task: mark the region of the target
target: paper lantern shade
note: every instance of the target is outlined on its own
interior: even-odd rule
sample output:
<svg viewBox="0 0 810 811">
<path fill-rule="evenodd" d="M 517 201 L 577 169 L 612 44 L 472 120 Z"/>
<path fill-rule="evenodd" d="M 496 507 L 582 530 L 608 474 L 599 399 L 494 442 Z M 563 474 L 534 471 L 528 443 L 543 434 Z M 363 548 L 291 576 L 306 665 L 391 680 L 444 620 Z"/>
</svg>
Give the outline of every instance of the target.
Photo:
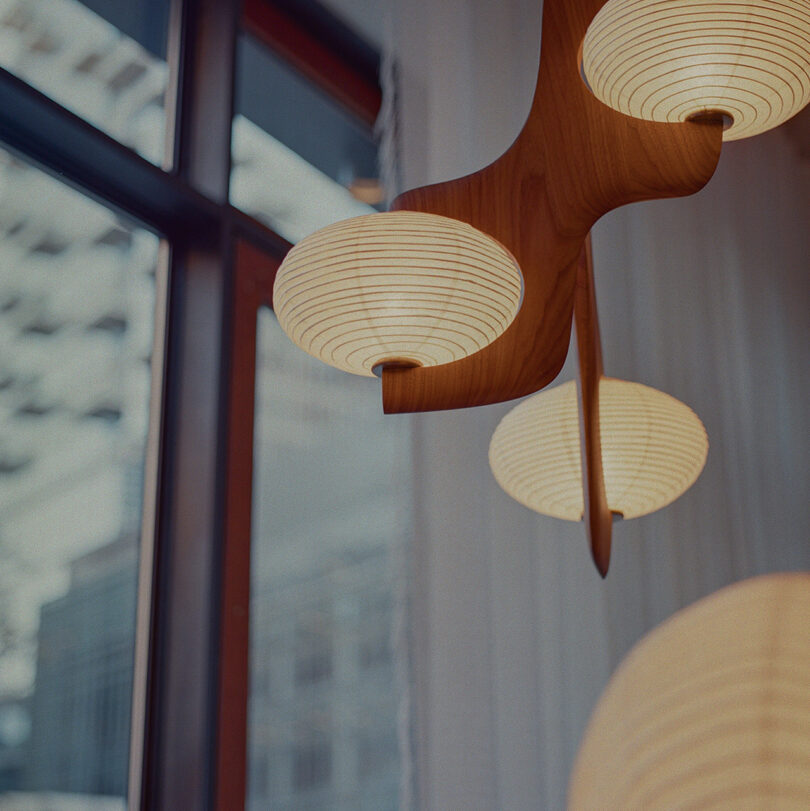
<svg viewBox="0 0 810 811">
<path fill-rule="evenodd" d="M 569 790 L 569 808 L 573 811 L 598 808 L 613 811 L 628 809 L 810 809 L 810 573 L 766 575 L 734 584 L 677 613 L 641 640 L 625 659 L 603 693 L 590 720 L 572 772 Z"/>
<path fill-rule="evenodd" d="M 609 509 L 628 519 L 652 512 L 672 502 L 693 484 L 704 466 L 708 448 L 706 432 L 700 420 L 689 407 L 665 393 L 638 383 L 602 377 L 599 388 L 600 424 L 603 472 Z M 572 381 L 543 391 L 522 402 L 505 416 L 493 434 L 489 451 L 490 466 L 499 485 L 517 501 L 540 513 L 575 521 L 582 520 L 584 508 L 576 383 Z"/>
<path fill-rule="evenodd" d="M 609 0 L 592 20 L 582 46 L 582 71 L 595 96 L 616 110 L 635 117 L 662 122 L 682 122 L 697 114 L 720 112 L 734 121 L 724 134 L 725 141 L 754 135 L 779 125 L 803 108 L 810 100 L 810 2 L 806 0 L 757 0 L 746 2 L 707 2 L 703 0 Z"/>
<path fill-rule="evenodd" d="M 499 242 L 465 223 L 438 215 L 403 211 L 368 215 L 341 221 L 304 238 L 289 251 L 277 274 L 273 294 L 275 314 L 287 335 L 305 351 L 329 364 L 346 371 L 368 376 L 385 363 L 428 366 L 448 363 L 478 351 L 502 334 L 517 314 L 522 296 L 522 275 L 514 258 Z"/>
</svg>

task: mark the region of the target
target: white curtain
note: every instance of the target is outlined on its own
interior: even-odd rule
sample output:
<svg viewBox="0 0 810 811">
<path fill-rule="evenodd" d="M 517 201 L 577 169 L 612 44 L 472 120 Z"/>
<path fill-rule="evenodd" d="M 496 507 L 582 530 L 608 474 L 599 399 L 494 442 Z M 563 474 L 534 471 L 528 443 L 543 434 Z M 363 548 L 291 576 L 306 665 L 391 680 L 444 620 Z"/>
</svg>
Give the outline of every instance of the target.
<svg viewBox="0 0 810 811">
<path fill-rule="evenodd" d="M 585 723 L 612 670 L 641 635 L 682 606 L 730 582 L 762 572 L 810 568 L 810 363 L 810 228 L 810 164 L 791 135 L 802 131 L 795 124 L 745 142 L 726 144 L 717 173 L 705 190 L 692 198 L 635 205 L 609 214 L 594 230 L 594 254 L 606 373 L 660 388 L 690 405 L 704 420 L 710 439 L 709 460 L 698 483 L 673 505 L 657 513 L 615 526 L 612 568 L 604 583 L 591 565 L 583 526 L 537 516 L 502 494 L 490 473 L 486 454 L 492 430 L 512 404 L 413 417 L 415 490 L 411 585 L 413 713 L 417 805 L 426 809 L 555 809 L 564 807 L 568 775 Z M 394 47 L 399 67 L 399 148 L 401 177 L 406 188 L 471 172 L 497 157 L 515 137 L 528 111 L 538 63 L 541 8 L 534 0 L 400 0 L 395 12 Z M 558 382 L 574 376 L 571 358 Z"/>
</svg>

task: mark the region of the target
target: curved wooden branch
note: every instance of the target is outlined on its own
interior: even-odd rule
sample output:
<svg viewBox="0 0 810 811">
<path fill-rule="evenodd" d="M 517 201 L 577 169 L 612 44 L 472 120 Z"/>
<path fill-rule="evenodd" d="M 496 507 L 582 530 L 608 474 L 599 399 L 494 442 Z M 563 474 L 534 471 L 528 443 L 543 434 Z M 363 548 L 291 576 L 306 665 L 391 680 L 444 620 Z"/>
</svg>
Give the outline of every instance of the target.
<svg viewBox="0 0 810 811">
<path fill-rule="evenodd" d="M 578 260 L 574 310 L 578 358 L 578 376 L 577 380 L 584 505 L 584 520 L 588 534 L 593 560 L 602 577 L 606 576 L 610 561 L 613 517 L 607 502 L 602 461 L 599 401 L 599 385 L 603 375 L 603 360 L 596 302 L 590 234 L 586 239 Z"/>
<path fill-rule="evenodd" d="M 600 216 L 619 206 L 636 201 L 691 194 L 702 188 L 712 175 L 721 151 L 722 125 L 719 121 L 660 124 L 627 117 L 602 104 L 590 93 L 579 74 L 579 48 L 590 21 L 604 0 L 545 0 L 543 16 L 543 41 L 535 96 L 527 122 L 511 148 L 489 167 L 460 179 L 408 191 L 395 200 L 394 208 L 435 213 L 463 220 L 496 238 L 512 252 L 523 270 L 525 288 L 522 309 L 507 331 L 484 350 L 454 363 L 428 368 L 384 370 L 383 375 L 383 403 L 385 412 L 423 411 L 482 405 L 516 398 L 537 391 L 555 378 L 564 362 L 570 337 L 577 258 L 589 229 Z"/>
</svg>

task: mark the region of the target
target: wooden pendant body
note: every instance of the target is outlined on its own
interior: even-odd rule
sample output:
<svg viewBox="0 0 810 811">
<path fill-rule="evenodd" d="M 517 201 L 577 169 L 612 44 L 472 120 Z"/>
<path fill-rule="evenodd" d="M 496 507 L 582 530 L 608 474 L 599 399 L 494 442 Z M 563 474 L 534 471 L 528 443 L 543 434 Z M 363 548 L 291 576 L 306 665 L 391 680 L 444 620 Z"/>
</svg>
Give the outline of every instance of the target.
<svg viewBox="0 0 810 811">
<path fill-rule="evenodd" d="M 642 200 L 689 195 L 703 187 L 714 171 L 721 149 L 722 123 L 713 121 L 672 124 L 648 122 L 622 115 L 596 100 L 579 76 L 579 49 L 590 21 L 602 5 L 602 0 L 546 0 L 543 13 L 543 39 L 536 91 L 528 119 L 513 145 L 491 165 L 466 177 L 405 192 L 395 202 L 394 209 L 429 212 L 463 220 L 500 241 L 516 257 L 524 276 L 524 298 L 519 314 L 504 334 L 483 350 L 461 360 L 441 366 L 383 370 L 383 409 L 388 413 L 425 411 L 476 406 L 513 399 L 535 392 L 550 383 L 560 371 L 567 353 L 571 330 L 578 257 L 590 228 L 602 215 L 619 206 Z"/>
</svg>

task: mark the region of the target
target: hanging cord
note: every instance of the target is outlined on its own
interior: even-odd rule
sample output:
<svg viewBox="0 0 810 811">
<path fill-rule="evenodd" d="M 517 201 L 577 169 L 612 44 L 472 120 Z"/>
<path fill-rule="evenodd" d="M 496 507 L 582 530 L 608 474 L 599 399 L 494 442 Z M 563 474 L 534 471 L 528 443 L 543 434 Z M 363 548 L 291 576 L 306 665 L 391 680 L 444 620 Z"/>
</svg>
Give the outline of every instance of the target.
<svg viewBox="0 0 810 811">
<path fill-rule="evenodd" d="M 401 192 L 401 168 L 400 153 L 398 69 L 396 54 L 396 35 L 394 21 L 394 4 L 397 0 L 390 0 L 385 9 L 384 36 L 380 65 L 380 83 L 382 94 L 382 102 L 374 128 L 374 134 L 378 142 L 378 165 L 380 181 L 384 190 L 386 208 L 390 208 L 392 201 Z"/>
</svg>

